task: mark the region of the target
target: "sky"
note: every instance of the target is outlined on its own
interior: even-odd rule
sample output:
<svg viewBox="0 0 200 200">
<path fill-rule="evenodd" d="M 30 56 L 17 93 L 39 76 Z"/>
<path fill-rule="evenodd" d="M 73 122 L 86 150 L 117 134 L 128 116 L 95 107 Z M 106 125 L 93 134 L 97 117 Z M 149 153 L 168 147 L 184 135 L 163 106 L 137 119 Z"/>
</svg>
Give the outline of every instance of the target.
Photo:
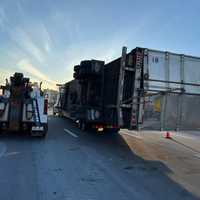
<svg viewBox="0 0 200 200">
<path fill-rule="evenodd" d="M 111 0 L 11 0 L 0 0 L 0 84 L 4 83 L 5 78 L 7 78 L 15 72 L 22 72 L 33 81 L 43 81 L 43 87 L 47 88 L 56 89 L 56 84 L 65 83 L 73 78 L 73 66 L 80 63 L 81 60 L 88 59 L 99 59 L 108 62 L 120 56 L 122 46 L 127 46 L 129 51 L 137 46 L 192 55 L 196 56 L 200 56 L 200 47 L 199 43 L 200 33 L 200 0 L 170 0 L 166 1 L 162 0 L 125 0 L 121 1 Z"/>
</svg>

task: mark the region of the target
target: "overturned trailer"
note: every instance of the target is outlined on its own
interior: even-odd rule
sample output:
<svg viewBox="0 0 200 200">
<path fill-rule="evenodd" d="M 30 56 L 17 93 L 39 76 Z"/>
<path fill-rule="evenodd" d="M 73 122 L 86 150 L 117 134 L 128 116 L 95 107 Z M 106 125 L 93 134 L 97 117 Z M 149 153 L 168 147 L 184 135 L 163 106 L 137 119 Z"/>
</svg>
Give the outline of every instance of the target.
<svg viewBox="0 0 200 200">
<path fill-rule="evenodd" d="M 107 121 L 106 114 L 104 108 L 104 62 L 97 60 L 85 60 L 78 65 L 74 67 L 74 77 L 75 79 L 59 87 L 60 91 L 58 101 L 54 108 L 61 108 L 56 111 L 61 115 L 70 118 L 77 122 L 80 128 L 84 130 L 88 128 L 92 128 L 98 130 L 107 130 L 118 131 L 119 129 L 117 120 L 113 119 Z"/>
<path fill-rule="evenodd" d="M 106 64 L 102 61 L 95 60 L 83 61 L 78 65 L 74 67 L 74 77 L 75 79 L 65 84 L 60 87 L 60 105 L 62 114 L 79 122 L 80 127 L 84 128 L 88 125 L 99 128 L 110 128 L 116 130 L 120 128 L 136 129 L 163 130 L 198 130 L 200 127 L 199 119 L 200 107 L 200 58 L 186 55 L 148 49 L 146 48 L 135 48 L 127 54 L 127 48 L 124 46 L 121 57 Z"/>
<path fill-rule="evenodd" d="M 200 127 L 199 119 L 200 107 L 200 58 L 186 55 L 154 50 L 143 48 L 137 48 L 128 53 L 126 48 L 124 47 L 122 51 L 122 56 L 106 65 L 104 71 L 105 77 L 105 83 L 104 98 L 108 116 L 112 113 L 116 113 L 119 126 L 124 128 L 135 129 L 164 130 L 198 130 Z M 116 116 L 110 116 L 111 118 Z"/>
</svg>

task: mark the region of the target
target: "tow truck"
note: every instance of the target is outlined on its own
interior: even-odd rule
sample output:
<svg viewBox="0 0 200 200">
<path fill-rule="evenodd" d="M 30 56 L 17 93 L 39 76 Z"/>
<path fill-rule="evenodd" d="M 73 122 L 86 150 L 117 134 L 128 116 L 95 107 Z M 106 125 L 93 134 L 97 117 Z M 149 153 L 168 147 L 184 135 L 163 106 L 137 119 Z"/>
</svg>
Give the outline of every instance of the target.
<svg viewBox="0 0 200 200">
<path fill-rule="evenodd" d="M 46 97 L 41 89 L 41 84 L 35 83 L 30 82 L 29 78 L 25 78 L 22 73 L 16 73 L 10 77 L 10 81 L 6 80 L 6 84 L 0 87 L 0 133 L 5 131 L 14 132 L 28 132 L 32 136 L 44 137 L 47 135 L 48 127 L 48 98 Z"/>
</svg>

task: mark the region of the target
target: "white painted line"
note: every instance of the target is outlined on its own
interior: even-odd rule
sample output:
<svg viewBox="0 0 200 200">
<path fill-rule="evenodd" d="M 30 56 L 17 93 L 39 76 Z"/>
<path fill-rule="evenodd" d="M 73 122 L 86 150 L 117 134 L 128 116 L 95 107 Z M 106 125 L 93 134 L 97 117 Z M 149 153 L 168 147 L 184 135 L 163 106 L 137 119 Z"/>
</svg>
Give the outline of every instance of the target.
<svg viewBox="0 0 200 200">
<path fill-rule="evenodd" d="M 120 134 L 122 134 L 126 135 L 140 139 L 142 139 L 142 137 L 137 135 L 133 133 L 134 134 L 124 132 L 120 132 Z"/>
<path fill-rule="evenodd" d="M 200 154 L 195 154 L 194 156 L 200 159 Z"/>
<path fill-rule="evenodd" d="M 5 157 L 9 156 L 13 156 L 19 154 L 21 152 L 11 152 L 7 153 L 3 156 Z"/>
<path fill-rule="evenodd" d="M 3 157 L 7 150 L 7 148 L 6 144 L 1 142 L 0 145 L 0 158 Z"/>
<path fill-rule="evenodd" d="M 195 139 L 195 137 L 189 136 L 182 134 L 174 134 L 174 136 L 180 137 L 188 139 Z M 173 132 L 171 135 L 173 136 Z"/>
<path fill-rule="evenodd" d="M 63 130 L 72 136 L 76 138 L 78 138 L 78 136 L 74 133 L 67 129 L 65 129 Z"/>
</svg>

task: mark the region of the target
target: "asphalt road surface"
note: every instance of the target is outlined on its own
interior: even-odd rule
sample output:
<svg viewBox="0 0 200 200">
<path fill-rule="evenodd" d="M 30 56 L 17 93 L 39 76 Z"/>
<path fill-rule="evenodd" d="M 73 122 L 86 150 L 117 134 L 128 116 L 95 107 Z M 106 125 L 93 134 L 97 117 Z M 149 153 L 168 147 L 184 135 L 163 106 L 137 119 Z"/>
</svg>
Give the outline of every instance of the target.
<svg viewBox="0 0 200 200">
<path fill-rule="evenodd" d="M 56 117 L 49 117 L 49 132 L 46 140 L 28 137 L 30 136 L 18 134 L 5 134 L 0 137 L 0 200 L 105 200 L 111 199 L 120 200 L 133 200 L 178 199 L 200 199 L 200 152 L 198 152 L 198 144 L 193 145 L 192 139 L 186 144 L 186 138 L 178 140 L 171 141 L 152 134 L 131 136 L 132 133 L 123 131 L 119 134 L 97 134 L 86 132 L 82 132 L 69 120 Z"/>
</svg>

